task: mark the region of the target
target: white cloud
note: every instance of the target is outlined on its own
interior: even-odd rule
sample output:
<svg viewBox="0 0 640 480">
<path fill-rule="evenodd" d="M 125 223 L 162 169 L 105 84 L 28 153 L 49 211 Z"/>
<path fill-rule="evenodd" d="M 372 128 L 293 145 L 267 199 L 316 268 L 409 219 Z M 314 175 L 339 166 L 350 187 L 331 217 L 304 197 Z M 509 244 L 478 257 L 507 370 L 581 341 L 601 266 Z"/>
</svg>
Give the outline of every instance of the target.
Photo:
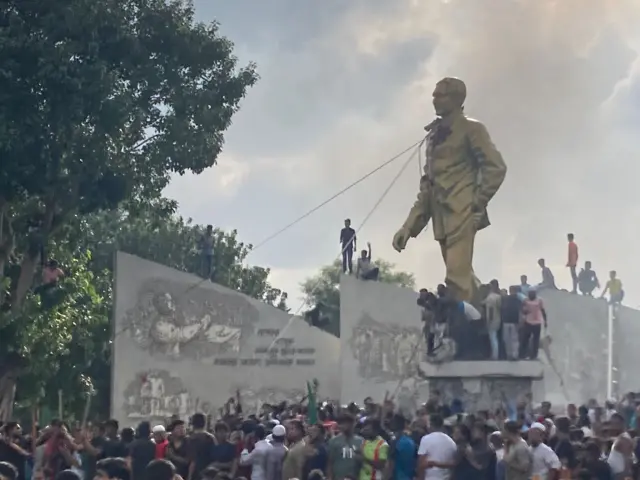
<svg viewBox="0 0 640 480">
<path fill-rule="evenodd" d="M 296 313 L 299 309 L 301 313 L 305 311 L 310 307 L 304 305 L 304 300 L 302 292 L 300 288 L 300 280 L 307 278 L 317 273 L 316 269 L 304 268 L 285 268 L 271 267 L 270 277 L 269 278 L 272 285 L 288 293 L 288 304 L 292 313 Z"/>
<path fill-rule="evenodd" d="M 488 209 L 494 225 L 478 235 L 476 268 L 483 279 L 497 277 L 506 282 L 516 281 L 521 272 L 537 279 L 536 259 L 543 255 L 558 271 L 564 267 L 565 234 L 573 230 L 580 244 L 583 260 L 590 259 L 602 273 L 616 267 L 631 296 L 640 289 L 634 265 L 640 263 L 640 254 L 634 246 L 640 234 L 640 201 L 633 194 L 640 171 L 637 142 L 633 137 L 640 121 L 636 106 L 640 98 L 640 29 L 640 4 L 635 0 L 591 0 L 587 9 L 583 0 L 491 0 L 481 1 L 398 0 L 379 9 L 376 2 L 357 2 L 334 21 L 324 33 L 295 53 L 276 57 L 262 69 L 261 91 L 253 105 L 251 91 L 242 108 L 276 118 L 291 136 L 296 151 L 283 139 L 282 146 L 272 144 L 258 155 L 240 157 L 241 143 L 229 141 L 230 168 L 223 155 L 219 167 L 171 188 L 185 209 L 191 210 L 216 195 L 234 195 L 247 179 L 259 176 L 266 183 L 278 186 L 279 195 L 264 201 L 264 208 L 306 195 L 310 203 L 330 195 L 421 137 L 423 125 L 433 119 L 430 97 L 434 82 L 444 76 L 459 76 L 468 84 L 467 112 L 487 124 L 509 167 L 508 179 Z M 333 244 L 344 215 L 350 216 L 357 225 L 398 170 L 402 159 L 348 193 L 300 226 L 313 243 L 289 244 L 292 230 L 279 238 L 279 248 L 270 250 L 274 285 L 297 291 L 298 282 L 315 271 L 306 267 L 312 259 L 318 266 L 331 262 L 324 246 Z M 399 256 L 389 246 L 394 230 L 402 223 L 417 190 L 418 167 L 411 165 L 364 229 L 360 238 L 372 240 L 375 255 L 380 255 L 417 274 L 419 284 L 432 285 L 442 280 L 443 270 L 439 250 L 429 231 L 410 243 L 407 251 Z M 234 123 L 233 137 L 257 140 L 254 127 L 243 130 L 242 120 Z M 330 121 L 322 124 L 309 123 L 325 105 L 331 105 Z M 306 268 L 289 270 L 276 268 L 291 257 L 301 258 Z M 569 273 L 556 271 L 562 285 L 568 285 Z M 269 235 L 289 220 L 277 217 Z M 307 129 L 301 143 L 297 127 Z M 297 206 L 302 214 L 308 205 L 302 202 Z M 269 26 L 274 32 L 287 23 Z M 243 51 L 251 52 L 251 45 L 242 45 Z M 202 193 L 196 201 L 189 192 Z M 309 4 L 309 10 L 323 7 Z"/>
<path fill-rule="evenodd" d="M 216 167 L 207 169 L 199 175 L 188 173 L 182 176 L 176 174 L 165 191 L 165 195 L 179 200 L 181 209 L 188 210 L 197 210 L 208 204 L 210 199 L 233 197 L 250 172 L 250 166 L 244 161 L 237 159 L 230 155 L 222 154 L 219 159 Z"/>
</svg>

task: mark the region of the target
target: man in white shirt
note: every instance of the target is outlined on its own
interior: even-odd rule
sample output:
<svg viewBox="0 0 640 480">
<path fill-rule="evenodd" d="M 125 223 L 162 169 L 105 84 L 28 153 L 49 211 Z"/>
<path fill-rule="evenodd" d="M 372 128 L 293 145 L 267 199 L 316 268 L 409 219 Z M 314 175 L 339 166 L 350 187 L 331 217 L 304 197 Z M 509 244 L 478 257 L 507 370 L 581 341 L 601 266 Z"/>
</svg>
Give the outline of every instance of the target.
<svg viewBox="0 0 640 480">
<path fill-rule="evenodd" d="M 619 436 L 615 441 L 608 457 L 607 462 L 615 478 L 632 478 L 632 473 L 634 461 L 635 460 L 633 451 L 634 447 L 633 441 L 628 433 L 625 432 Z"/>
<path fill-rule="evenodd" d="M 362 280 L 370 280 L 377 281 L 379 274 L 379 268 L 374 266 L 371 261 L 372 257 L 371 244 L 367 242 L 368 250 L 362 250 L 360 256 L 357 261 L 356 273 L 356 277 Z"/>
<path fill-rule="evenodd" d="M 452 475 L 452 470 L 456 465 L 457 446 L 453 439 L 443 432 L 444 422 L 443 418 L 439 415 L 431 415 L 429 422 L 429 427 L 430 433 L 422 437 L 418 451 L 418 471 L 417 478 L 427 480 L 450 480 Z"/>
<path fill-rule="evenodd" d="M 266 452 L 274 447 L 265 439 L 266 435 L 265 429 L 262 425 L 258 425 L 254 431 L 254 435 L 257 440 L 253 449 L 250 453 L 246 448 L 242 451 L 239 463 L 244 466 L 249 464 L 252 468 L 251 475 L 251 480 L 266 480 Z"/>
<path fill-rule="evenodd" d="M 532 480 L 540 480 L 555 479 L 561 467 L 561 463 L 555 452 L 547 445 L 543 443 L 543 437 L 547 428 L 541 423 L 537 422 L 532 424 L 528 432 L 528 435 L 532 457 Z"/>
</svg>

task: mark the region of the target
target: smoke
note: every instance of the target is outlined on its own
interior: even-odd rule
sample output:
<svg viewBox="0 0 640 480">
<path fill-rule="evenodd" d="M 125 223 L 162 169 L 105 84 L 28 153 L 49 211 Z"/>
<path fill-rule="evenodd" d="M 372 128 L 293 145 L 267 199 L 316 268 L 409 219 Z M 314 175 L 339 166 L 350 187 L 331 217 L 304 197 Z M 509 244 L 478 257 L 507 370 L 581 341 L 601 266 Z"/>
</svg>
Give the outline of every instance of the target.
<svg viewBox="0 0 640 480">
<path fill-rule="evenodd" d="M 574 231 L 582 252 L 581 260 L 592 259 L 602 274 L 613 268 L 632 284 L 631 260 L 640 261 L 635 244 L 639 235 L 640 204 L 632 195 L 640 172 L 637 141 L 633 139 L 640 117 L 636 107 L 640 98 L 640 36 L 636 27 L 640 22 L 640 1 L 566 0 L 408 1 L 396 1 L 393 10 L 378 11 L 363 5 L 348 17 L 341 42 L 348 38 L 357 46 L 358 55 L 382 61 L 422 42 L 425 54 L 411 82 L 396 94 L 387 123 L 374 131 L 385 145 L 392 138 L 395 144 L 416 136 L 418 127 L 431 119 L 430 95 L 436 81 L 443 76 L 456 76 L 466 81 L 468 94 L 465 112 L 486 124 L 509 166 L 507 180 L 488 209 L 494 226 L 478 235 L 477 268 L 484 274 L 516 281 L 520 273 L 529 272 L 534 279 L 538 276 L 535 264 L 538 257 L 547 257 L 558 270 L 564 267 L 566 234 Z M 394 199 L 395 224 L 380 226 L 373 235 L 386 245 L 412 202 L 411 181 Z M 414 265 L 434 264 L 435 249 L 421 241 L 401 263 Z M 388 208 L 385 219 L 394 216 Z"/>
<path fill-rule="evenodd" d="M 630 299 L 640 287 L 632 265 L 639 264 L 640 204 L 634 192 L 640 172 L 640 149 L 634 137 L 640 123 L 640 0 L 352 0 L 328 0 L 292 10 L 284 0 L 276 14 L 269 7 L 248 27 L 244 10 L 235 15 L 235 30 L 227 19 L 219 18 L 233 40 L 268 37 L 271 41 L 243 45 L 249 59 L 257 61 L 262 79 L 250 93 L 234 121 L 224 155 L 236 160 L 243 173 L 229 195 L 215 197 L 217 222 L 232 225 L 256 242 L 419 139 L 423 126 L 433 119 L 431 95 L 435 82 L 444 76 L 457 76 L 468 84 L 467 114 L 485 123 L 509 167 L 506 182 L 488 207 L 492 225 L 477 236 L 475 267 L 481 279 L 499 278 L 503 283 L 516 282 L 522 272 L 538 280 L 537 258 L 545 256 L 562 287 L 571 284 L 565 265 L 566 233 L 575 233 L 582 261 L 591 260 L 602 278 L 609 269 L 617 269 Z M 349 192 L 252 256 L 250 261 L 275 267 L 279 286 L 287 288 L 295 299 L 295 288 L 304 275 L 331 261 L 338 253 L 336 230 L 347 216 L 357 227 L 400 167 L 401 160 Z M 402 223 L 418 189 L 418 164 L 410 166 L 359 235 L 359 245 L 372 242 L 375 257 L 383 257 L 416 274 L 420 285 L 432 286 L 443 280 L 443 268 L 439 249 L 429 230 L 410 242 L 408 250 L 399 256 L 390 246 L 392 235 Z M 188 215 L 198 217 L 197 205 L 212 204 L 200 189 L 179 188 L 181 201 L 191 195 L 194 207 Z M 219 179 L 219 171 L 212 169 L 207 179 Z"/>
</svg>

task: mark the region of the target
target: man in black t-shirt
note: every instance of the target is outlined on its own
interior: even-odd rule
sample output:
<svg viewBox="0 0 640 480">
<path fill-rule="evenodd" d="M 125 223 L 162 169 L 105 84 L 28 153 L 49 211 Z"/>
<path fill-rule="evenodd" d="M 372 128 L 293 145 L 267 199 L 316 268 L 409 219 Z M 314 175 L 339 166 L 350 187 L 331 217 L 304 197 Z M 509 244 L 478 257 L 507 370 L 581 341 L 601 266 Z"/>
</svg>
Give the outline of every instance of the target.
<svg viewBox="0 0 640 480">
<path fill-rule="evenodd" d="M 145 480 L 146 476 L 146 466 L 155 459 L 156 449 L 155 443 L 150 439 L 151 429 L 149 422 L 140 422 L 137 431 L 137 437 L 129 446 L 128 456 L 131 467 L 131 476 L 132 480 Z"/>
<path fill-rule="evenodd" d="M 585 458 L 582 460 L 581 465 L 582 469 L 588 471 L 591 476 L 590 478 L 598 480 L 611 480 L 612 476 L 611 468 L 609 466 L 607 462 L 601 459 L 601 452 L 600 447 L 597 443 L 590 441 L 585 444 Z"/>
<path fill-rule="evenodd" d="M 105 424 L 105 438 L 102 444 L 102 452 L 100 458 L 124 458 L 127 456 L 128 450 L 118 436 L 119 425 L 118 421 L 114 419 L 109 419 Z"/>
<path fill-rule="evenodd" d="M 170 432 L 169 441 L 167 449 L 166 458 L 172 462 L 175 466 L 178 474 L 185 480 L 188 478 L 189 466 L 187 442 L 185 428 L 185 422 L 181 420 L 175 420 L 172 424 Z"/>
<path fill-rule="evenodd" d="M 508 360 L 517 360 L 519 357 L 519 325 L 522 306 L 522 302 L 518 296 L 519 290 L 519 286 L 511 286 L 509 289 L 509 295 L 503 298 L 501 306 L 502 332 L 503 341 L 505 349 L 505 353 Z"/>
<path fill-rule="evenodd" d="M 28 455 L 27 453 L 20 445 L 22 438 L 22 431 L 20 425 L 16 422 L 9 422 L 3 427 L 4 435 L 0 440 L 0 460 L 8 463 L 14 466 L 18 472 L 18 480 L 24 480 L 25 476 L 25 461 Z"/>
<path fill-rule="evenodd" d="M 198 480 L 203 472 L 212 462 L 213 446 L 215 442 L 213 435 L 206 431 L 206 419 L 205 414 L 197 413 L 193 415 L 192 421 L 193 431 L 188 438 L 187 446 L 188 458 L 190 463 L 189 468 L 189 480 Z"/>
<path fill-rule="evenodd" d="M 347 274 L 347 270 L 351 275 L 353 272 L 353 264 L 352 260 L 354 251 L 356 248 L 356 232 L 351 226 L 351 219 L 345 219 L 344 223 L 345 227 L 340 231 L 340 241 L 342 249 L 343 272 Z"/>
<path fill-rule="evenodd" d="M 556 429 L 556 435 L 550 438 L 548 444 L 555 452 L 563 466 L 567 467 L 572 470 L 576 468 L 577 462 L 575 449 L 570 440 L 570 420 L 565 416 L 557 417 L 555 421 Z"/>
</svg>

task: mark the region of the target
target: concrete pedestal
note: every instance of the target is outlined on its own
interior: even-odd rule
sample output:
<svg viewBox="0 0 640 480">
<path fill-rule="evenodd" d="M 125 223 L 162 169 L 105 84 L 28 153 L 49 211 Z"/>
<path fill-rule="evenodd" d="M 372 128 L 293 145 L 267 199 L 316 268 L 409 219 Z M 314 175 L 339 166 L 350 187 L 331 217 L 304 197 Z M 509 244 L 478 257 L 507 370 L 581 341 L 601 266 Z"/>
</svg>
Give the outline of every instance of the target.
<svg viewBox="0 0 640 480">
<path fill-rule="evenodd" d="M 454 361 L 438 365 L 421 363 L 422 372 L 428 377 L 430 393 L 438 392 L 443 402 L 449 404 L 455 399 L 460 400 L 466 412 L 472 413 L 481 410 L 494 410 L 507 402 L 516 400 L 524 395 L 532 392 L 533 381 L 543 379 L 543 365 L 537 361 L 521 361 L 517 362 L 495 361 Z"/>
</svg>

